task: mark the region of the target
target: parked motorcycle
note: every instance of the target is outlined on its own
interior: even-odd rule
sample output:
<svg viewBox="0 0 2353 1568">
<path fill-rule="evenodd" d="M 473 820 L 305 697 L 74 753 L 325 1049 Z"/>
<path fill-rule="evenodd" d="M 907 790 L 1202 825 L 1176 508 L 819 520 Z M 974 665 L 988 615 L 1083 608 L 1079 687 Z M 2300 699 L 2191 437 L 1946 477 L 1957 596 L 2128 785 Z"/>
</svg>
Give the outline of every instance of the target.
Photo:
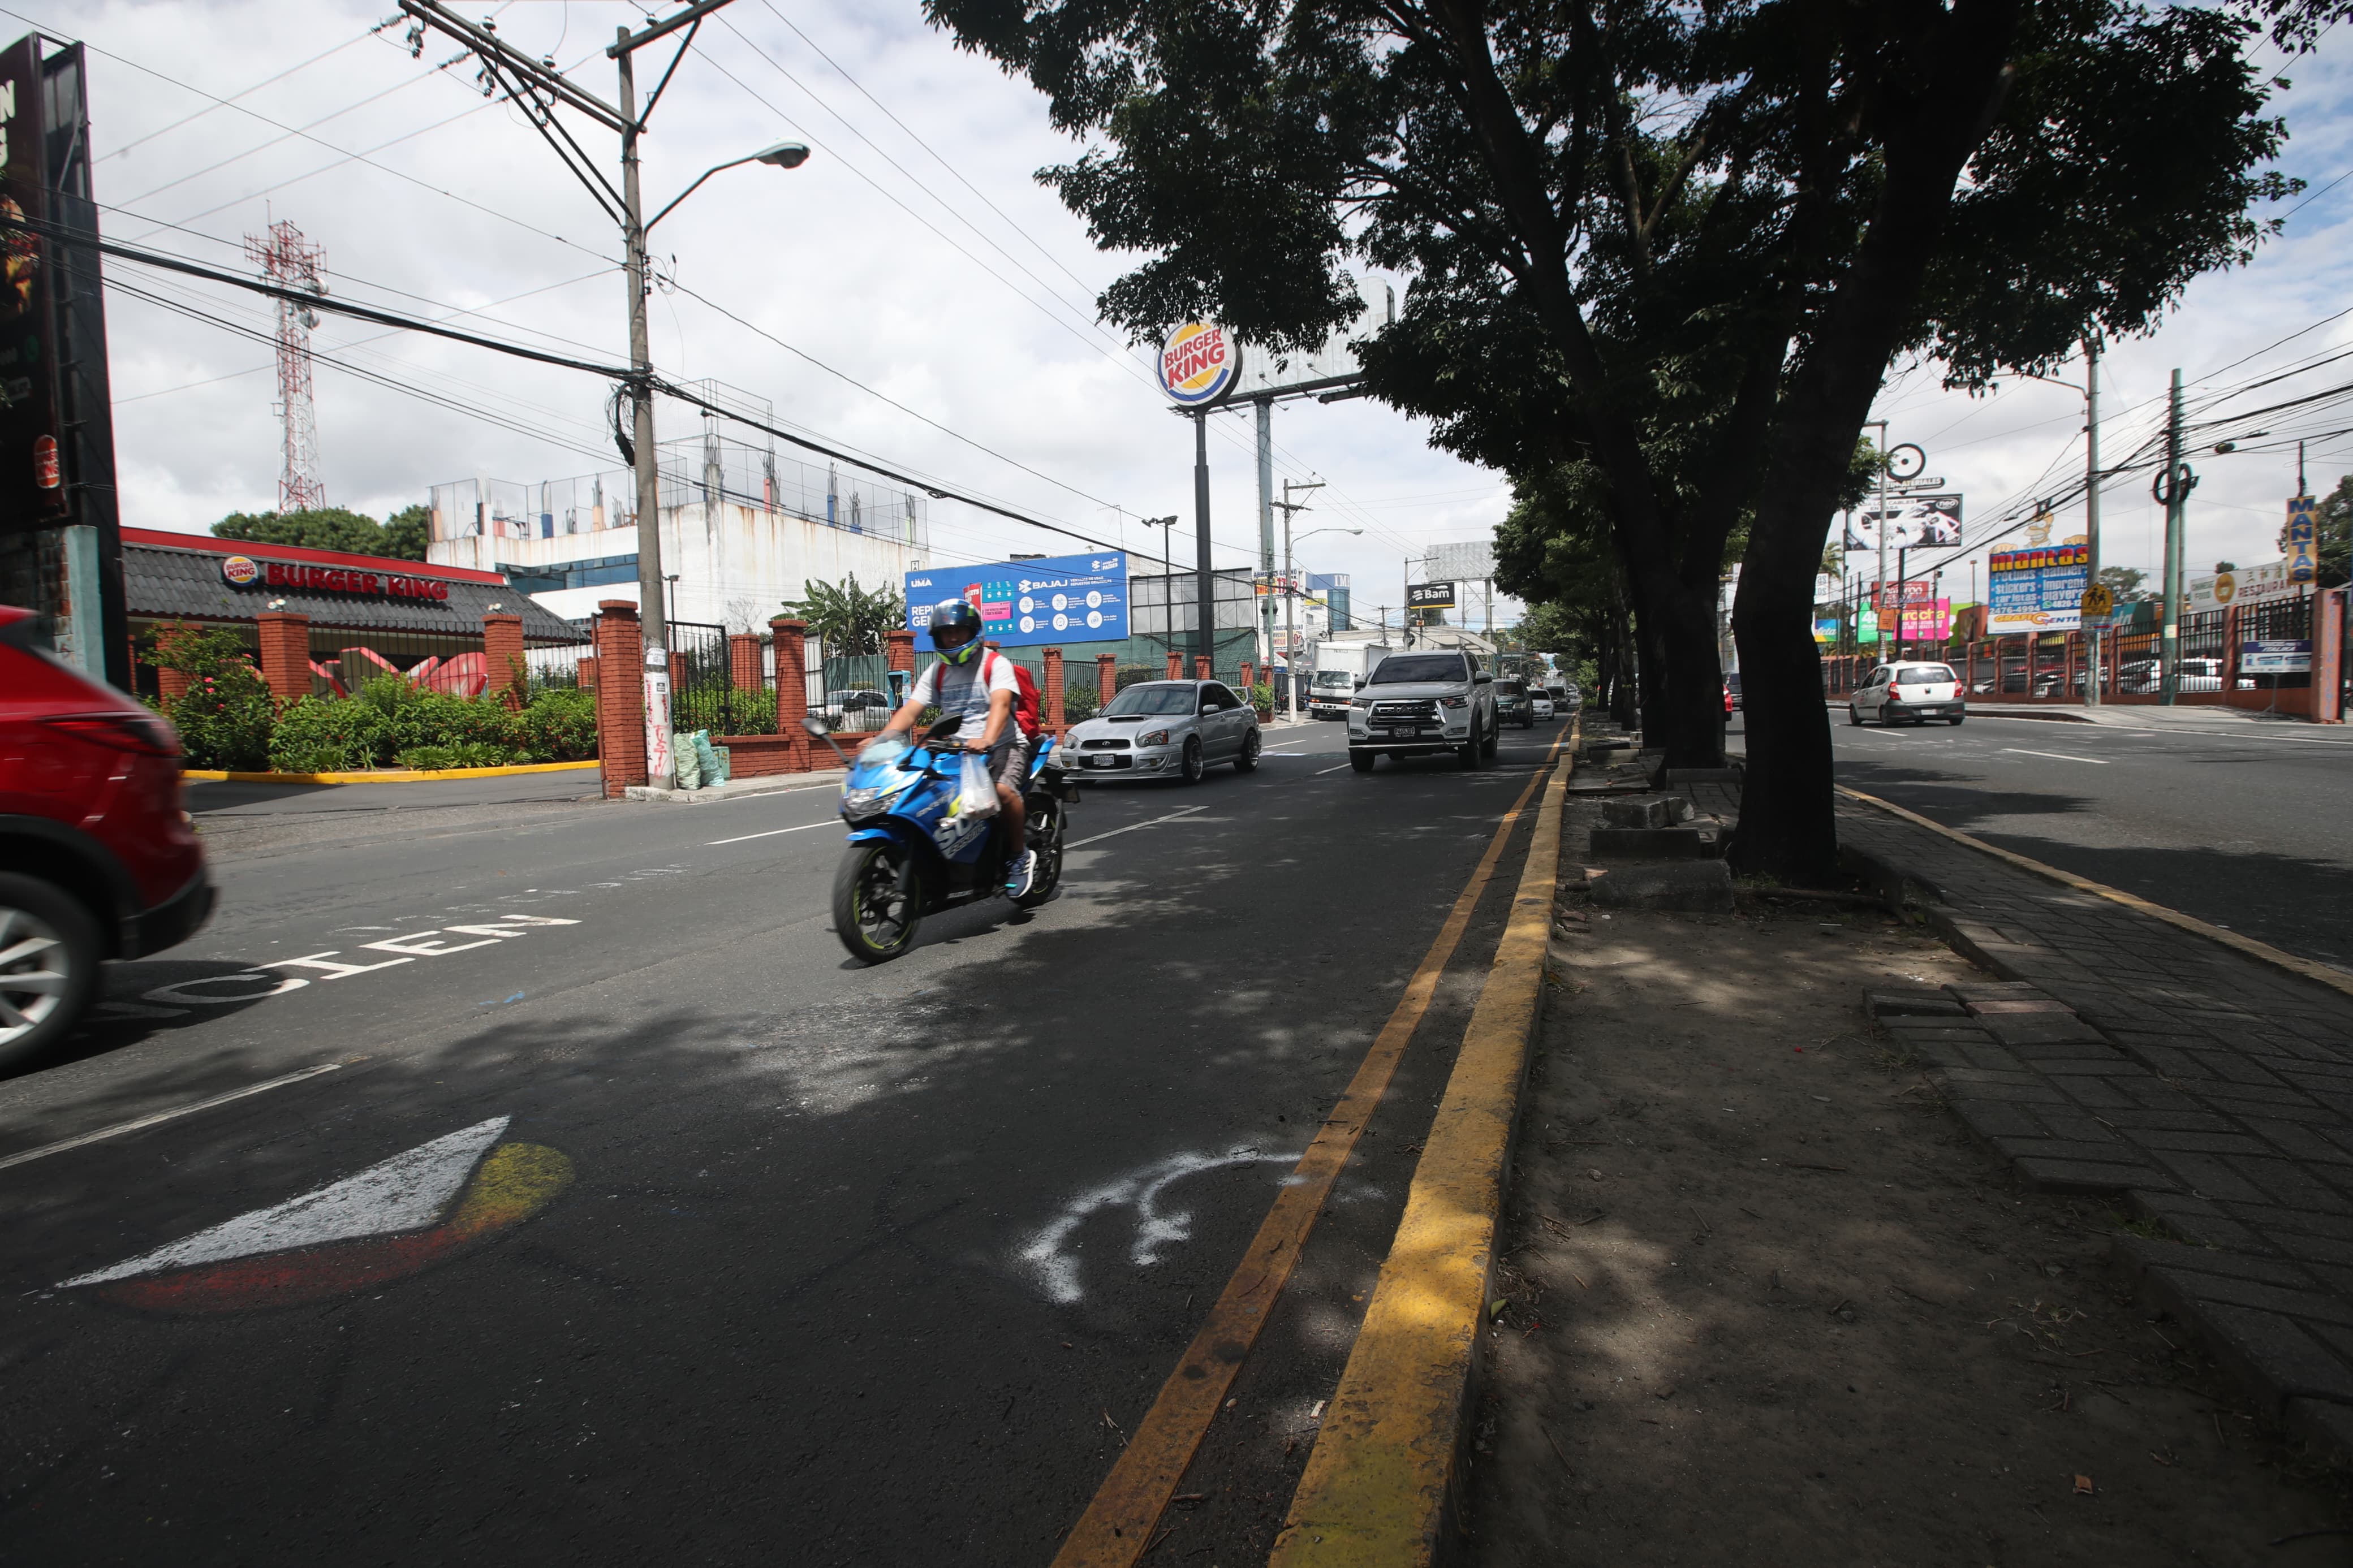
<svg viewBox="0 0 2353 1568">
<path fill-rule="evenodd" d="M 839 811 L 851 829 L 832 890 L 836 934 L 852 956 L 871 964 L 889 961 L 911 950 L 923 915 L 1001 895 L 1006 871 L 1018 850 L 1008 843 L 1001 810 L 979 816 L 963 809 L 964 749 L 949 740 L 960 721 L 949 717 L 932 726 L 915 744 L 887 736 L 869 742 L 854 758 L 842 752 L 825 720 L 812 716 L 803 721 L 807 731 L 832 745 L 847 767 Z M 1077 784 L 1065 774 L 1053 737 L 1042 736 L 1029 765 L 1023 790 L 1029 847 L 1038 858 L 1031 889 L 1014 902 L 1025 910 L 1045 902 L 1060 882 L 1067 806 L 1079 799 Z"/>
</svg>

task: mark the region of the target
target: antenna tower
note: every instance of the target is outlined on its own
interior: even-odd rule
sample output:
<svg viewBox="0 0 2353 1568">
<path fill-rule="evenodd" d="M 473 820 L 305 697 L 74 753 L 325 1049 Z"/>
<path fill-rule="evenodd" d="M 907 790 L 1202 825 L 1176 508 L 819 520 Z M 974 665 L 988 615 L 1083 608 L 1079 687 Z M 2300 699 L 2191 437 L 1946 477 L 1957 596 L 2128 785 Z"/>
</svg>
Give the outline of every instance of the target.
<svg viewBox="0 0 2353 1568">
<path fill-rule="evenodd" d="M 313 404 L 311 334 L 319 319 L 309 306 L 294 299 L 280 299 L 277 342 L 278 395 L 274 410 L 282 419 L 284 432 L 279 503 L 280 510 L 313 510 L 325 504 L 324 486 L 318 475 L 318 448 Z M 269 280 L 321 297 L 327 292 L 323 279 L 323 247 L 308 243 L 294 224 L 282 220 L 271 223 L 262 235 L 246 235 L 245 250 Z"/>
</svg>

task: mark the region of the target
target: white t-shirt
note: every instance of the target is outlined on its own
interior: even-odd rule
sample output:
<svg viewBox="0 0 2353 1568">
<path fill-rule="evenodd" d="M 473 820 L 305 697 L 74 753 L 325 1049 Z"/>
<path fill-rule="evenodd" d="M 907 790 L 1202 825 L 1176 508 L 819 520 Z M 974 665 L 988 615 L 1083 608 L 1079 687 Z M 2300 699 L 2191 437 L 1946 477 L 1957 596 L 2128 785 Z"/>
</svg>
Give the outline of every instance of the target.
<svg viewBox="0 0 2353 1568">
<path fill-rule="evenodd" d="M 964 721 L 957 732 L 968 739 L 984 732 L 993 693 L 1002 691 L 1019 695 L 1010 659 L 984 648 L 966 666 L 935 662 L 920 676 L 910 695 L 913 701 L 939 707 L 943 717 L 954 715 Z M 1009 716 L 1006 731 L 998 736 L 1000 743 L 1018 732 Z"/>
</svg>

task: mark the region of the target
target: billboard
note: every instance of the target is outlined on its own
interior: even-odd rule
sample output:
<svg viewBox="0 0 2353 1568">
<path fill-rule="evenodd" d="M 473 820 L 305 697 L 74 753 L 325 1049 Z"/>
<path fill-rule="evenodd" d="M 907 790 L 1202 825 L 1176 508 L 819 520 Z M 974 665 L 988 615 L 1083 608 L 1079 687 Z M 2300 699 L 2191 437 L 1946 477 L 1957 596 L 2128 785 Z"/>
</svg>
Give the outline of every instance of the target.
<svg viewBox="0 0 2353 1568">
<path fill-rule="evenodd" d="M 2187 605 L 2192 612 L 2215 611 L 2233 605 L 2251 605 L 2300 597 L 2309 591 L 2308 585 L 2292 577 L 2292 558 L 2231 571 L 2189 576 L 2187 586 Z"/>
<path fill-rule="evenodd" d="M 1123 641 L 1129 636 L 1128 558 L 1121 552 L 961 566 L 934 566 L 908 572 L 903 580 L 909 626 L 921 637 L 927 627 L 930 606 L 943 600 L 960 597 L 974 605 L 982 617 L 984 637 L 1005 647 L 1039 646 L 1071 641 Z"/>
<path fill-rule="evenodd" d="M 1456 600 L 1455 584 L 1451 582 L 1436 582 L 1407 585 L 1408 608 L 1414 610 L 1442 610 L 1455 607 Z"/>
<path fill-rule="evenodd" d="M 1360 309 L 1355 321 L 1333 331 L 1320 347 L 1304 353 L 1271 350 L 1253 343 L 1245 355 L 1234 395 L 1237 400 L 1298 395 L 1354 382 L 1362 373 L 1351 342 L 1374 337 L 1396 321 L 1395 289 L 1385 283 L 1366 279 L 1358 284 Z"/>
<path fill-rule="evenodd" d="M 2079 543 L 1991 553 L 1989 558 L 1989 611 L 1987 632 L 1989 636 L 2078 630 L 2081 623 L 2081 599 L 2089 583 L 2089 550 Z"/>
<path fill-rule="evenodd" d="M 1888 521 L 1886 546 L 1890 549 L 1960 545 L 1963 539 L 1963 497 L 1957 493 L 1888 497 L 1886 510 Z M 1875 497 L 1856 507 L 1846 529 L 1843 547 L 1848 552 L 1876 552 L 1880 547 L 1880 506 Z"/>
</svg>

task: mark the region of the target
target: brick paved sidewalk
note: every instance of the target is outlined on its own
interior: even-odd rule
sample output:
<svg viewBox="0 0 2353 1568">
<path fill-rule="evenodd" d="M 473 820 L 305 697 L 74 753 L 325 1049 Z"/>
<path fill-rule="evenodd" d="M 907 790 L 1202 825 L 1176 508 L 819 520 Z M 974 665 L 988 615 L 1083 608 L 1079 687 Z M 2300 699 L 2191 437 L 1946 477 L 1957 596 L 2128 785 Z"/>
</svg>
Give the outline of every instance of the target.
<svg viewBox="0 0 2353 1568">
<path fill-rule="evenodd" d="M 2179 1240 L 2119 1236 L 2116 1253 L 2149 1300 L 2197 1329 L 2220 1361 L 2247 1380 L 2284 1423 L 2353 1463 L 2353 998 L 2105 899 L 2050 881 L 1862 804 L 1841 801 L 1839 828 L 1845 847 L 1934 890 L 1933 922 L 2004 982 L 1936 993 L 1873 992 L 1873 1012 L 1924 1063 L 1960 1117 L 2041 1189 L 2112 1195 Z"/>
</svg>

